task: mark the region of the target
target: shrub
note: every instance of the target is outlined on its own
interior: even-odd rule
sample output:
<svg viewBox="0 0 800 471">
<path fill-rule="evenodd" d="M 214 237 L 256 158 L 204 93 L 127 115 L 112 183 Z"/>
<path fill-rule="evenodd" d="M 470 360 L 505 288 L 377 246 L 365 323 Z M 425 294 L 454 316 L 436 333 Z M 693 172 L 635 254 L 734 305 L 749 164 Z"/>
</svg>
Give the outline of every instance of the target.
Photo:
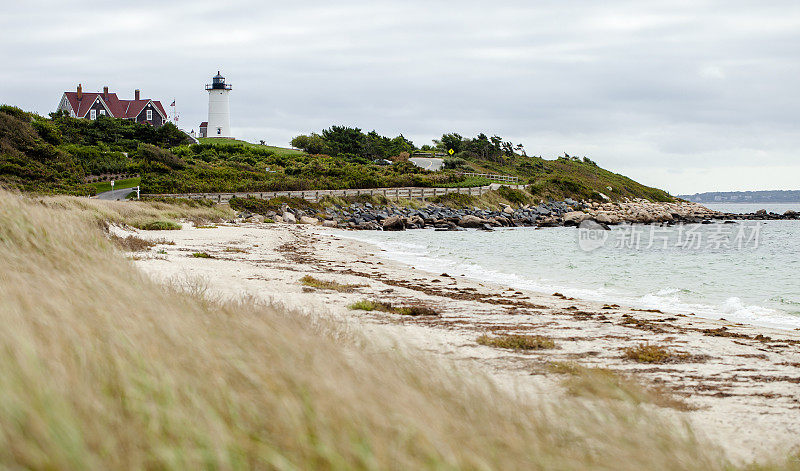
<svg viewBox="0 0 800 471">
<path fill-rule="evenodd" d="M 186 167 L 185 162 L 167 150 L 148 144 L 139 144 L 137 151 L 137 157 L 145 161 L 145 163 L 150 164 L 161 163 L 171 169 L 182 169 Z"/>
<path fill-rule="evenodd" d="M 475 202 L 477 201 L 476 197 L 470 195 L 457 193 L 449 193 L 447 194 L 434 197 L 428 199 L 431 203 L 442 204 L 448 206 L 461 208 L 474 206 Z"/>
<path fill-rule="evenodd" d="M 497 191 L 500 196 L 509 202 L 513 204 L 522 205 L 530 203 L 532 201 L 531 197 L 524 192 L 516 189 L 513 189 L 504 185 L 499 187 Z"/>
<path fill-rule="evenodd" d="M 190 255 L 194 258 L 198 258 L 209 259 L 215 258 L 213 256 L 205 252 L 195 252 Z"/>
</svg>

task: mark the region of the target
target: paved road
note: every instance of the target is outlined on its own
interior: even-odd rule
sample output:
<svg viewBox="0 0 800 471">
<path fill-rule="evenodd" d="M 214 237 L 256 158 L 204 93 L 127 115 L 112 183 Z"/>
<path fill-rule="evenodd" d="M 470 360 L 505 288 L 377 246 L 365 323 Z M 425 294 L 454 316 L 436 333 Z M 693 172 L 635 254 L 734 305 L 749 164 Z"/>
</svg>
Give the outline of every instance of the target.
<svg viewBox="0 0 800 471">
<path fill-rule="evenodd" d="M 444 164 L 444 160 L 440 158 L 424 158 L 419 157 L 415 158 L 410 158 L 409 161 L 418 166 L 424 169 L 432 171 L 438 171 L 442 169 Z"/>
<path fill-rule="evenodd" d="M 130 188 L 126 189 L 114 190 L 98 194 L 96 197 L 97 199 L 106 200 L 125 200 L 127 195 L 131 193 L 131 192 L 135 192 L 135 188 Z"/>
</svg>

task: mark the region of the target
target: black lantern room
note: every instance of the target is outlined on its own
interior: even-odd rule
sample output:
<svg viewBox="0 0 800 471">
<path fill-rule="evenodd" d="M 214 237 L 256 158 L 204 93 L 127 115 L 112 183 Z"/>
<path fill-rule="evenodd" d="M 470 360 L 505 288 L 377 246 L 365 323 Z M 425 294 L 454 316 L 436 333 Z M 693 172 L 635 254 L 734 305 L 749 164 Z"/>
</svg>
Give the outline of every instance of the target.
<svg viewBox="0 0 800 471">
<path fill-rule="evenodd" d="M 212 85 L 206 85 L 207 90 L 213 89 L 228 90 L 232 89 L 231 85 L 225 83 L 225 78 L 221 74 L 219 70 L 217 75 L 212 78 Z"/>
</svg>

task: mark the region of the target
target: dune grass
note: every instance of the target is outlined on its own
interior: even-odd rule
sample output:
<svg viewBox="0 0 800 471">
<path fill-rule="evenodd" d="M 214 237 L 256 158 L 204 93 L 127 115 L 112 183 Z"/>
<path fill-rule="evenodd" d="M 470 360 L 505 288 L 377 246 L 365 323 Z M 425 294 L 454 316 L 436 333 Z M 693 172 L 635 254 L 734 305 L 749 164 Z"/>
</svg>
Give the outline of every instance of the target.
<svg viewBox="0 0 800 471">
<path fill-rule="evenodd" d="M 555 341 L 547 337 L 536 335 L 502 335 L 496 336 L 482 335 L 475 340 L 481 345 L 514 350 L 530 350 L 551 349 L 556 347 Z"/>
<path fill-rule="evenodd" d="M 687 361 L 692 357 L 686 353 L 676 352 L 665 346 L 644 343 L 636 346 L 623 349 L 623 357 L 627 359 L 641 363 L 671 363 Z"/>
<path fill-rule="evenodd" d="M 544 404 L 538 396 L 515 397 L 478 375 L 432 359 L 376 346 L 367 335 L 316 317 L 247 301 L 223 304 L 206 298 L 201 285 L 182 291 L 156 284 L 124 260 L 102 231 L 95 208 L 35 203 L 0 191 L 0 325 L 0 467 L 7 469 L 480 469 L 718 470 L 731 469 L 714 446 L 700 442 L 685 425 L 626 401 L 578 401 L 567 396 Z"/>
<path fill-rule="evenodd" d="M 582 397 L 601 398 L 608 400 L 619 400 L 632 402 L 636 404 L 647 403 L 684 411 L 695 410 L 692 406 L 678 397 L 671 391 L 663 386 L 655 386 L 645 387 L 633 379 L 606 368 L 584 367 L 575 362 L 551 362 L 546 365 L 548 370 L 554 373 L 569 375 L 564 384 L 569 394 Z"/>
<path fill-rule="evenodd" d="M 421 304 L 417 304 L 406 306 L 396 306 L 390 303 L 386 302 L 367 300 L 362 300 L 348 306 L 350 310 L 378 311 L 391 313 L 410 316 L 438 316 L 439 314 L 435 309 Z"/>
<path fill-rule="evenodd" d="M 139 228 L 154 227 L 154 223 L 165 222 L 167 226 L 177 225 L 176 220 L 185 219 L 193 222 L 197 225 L 218 222 L 231 219 L 236 215 L 229 207 L 220 205 L 207 205 L 196 201 L 175 199 L 167 201 L 150 200 L 134 201 L 108 201 L 86 198 L 67 196 L 37 197 L 30 196 L 28 201 L 54 209 L 79 211 L 92 218 L 99 223 L 126 225 Z"/>
<path fill-rule="evenodd" d="M 360 287 L 363 285 L 351 284 L 343 284 L 333 281 L 319 279 L 306 274 L 299 282 L 303 285 L 312 288 L 327 290 L 332 290 L 345 293 L 352 292 L 356 288 Z"/>
</svg>

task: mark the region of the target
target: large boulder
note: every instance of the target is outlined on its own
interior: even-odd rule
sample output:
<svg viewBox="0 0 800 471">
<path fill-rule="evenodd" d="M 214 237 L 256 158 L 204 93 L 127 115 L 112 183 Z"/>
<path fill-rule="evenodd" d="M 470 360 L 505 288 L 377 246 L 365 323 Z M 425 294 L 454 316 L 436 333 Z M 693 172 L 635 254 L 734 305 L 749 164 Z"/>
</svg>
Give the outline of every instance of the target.
<svg viewBox="0 0 800 471">
<path fill-rule="evenodd" d="M 563 217 L 564 225 L 569 226 L 577 226 L 586 219 L 591 218 L 589 214 L 579 211 L 571 211 L 564 214 Z"/>
<path fill-rule="evenodd" d="M 308 216 L 301 216 L 299 222 L 300 224 L 304 224 L 315 225 L 319 224 L 319 220 L 317 218 Z"/>
<path fill-rule="evenodd" d="M 538 223 L 537 223 L 539 227 L 555 227 L 559 225 L 559 222 L 557 218 L 552 216 L 546 216 L 538 221 Z"/>
<path fill-rule="evenodd" d="M 606 211 L 599 211 L 594 217 L 595 221 L 601 224 L 616 224 L 619 222 L 619 218 L 615 215 Z"/>
<path fill-rule="evenodd" d="M 504 206 L 503 209 L 503 213 L 511 215 L 512 214 L 514 214 L 514 211 L 512 207 L 510 206 Z"/>
<path fill-rule="evenodd" d="M 338 227 L 338 223 L 334 220 L 326 220 L 321 224 L 325 227 L 334 228 Z"/>
<path fill-rule="evenodd" d="M 405 225 L 413 227 L 422 228 L 426 225 L 424 219 L 419 216 L 413 216 L 409 218 L 408 218 Z"/>
<path fill-rule="evenodd" d="M 285 222 L 291 224 L 296 224 L 297 221 L 295 215 L 287 211 L 285 212 L 284 212 L 282 216 L 283 222 Z"/>
<path fill-rule="evenodd" d="M 458 226 L 468 228 L 480 228 L 484 226 L 485 220 L 479 217 L 472 215 L 466 215 L 461 217 L 458 222 Z"/>
<path fill-rule="evenodd" d="M 382 226 L 384 231 L 401 231 L 405 230 L 405 224 L 402 218 L 398 216 L 391 216 L 383 220 Z"/>
</svg>

